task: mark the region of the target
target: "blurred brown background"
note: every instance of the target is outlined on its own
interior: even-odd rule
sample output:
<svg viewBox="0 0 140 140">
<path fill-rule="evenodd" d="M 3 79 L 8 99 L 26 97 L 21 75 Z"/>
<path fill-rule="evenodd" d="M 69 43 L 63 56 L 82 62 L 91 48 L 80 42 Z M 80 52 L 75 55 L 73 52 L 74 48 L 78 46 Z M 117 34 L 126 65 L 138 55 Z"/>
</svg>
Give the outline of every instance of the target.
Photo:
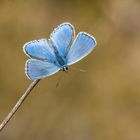
<svg viewBox="0 0 140 140">
<path fill-rule="evenodd" d="M 140 0 L 68 0 L 23 0 L 0 0 L 0 58 L 1 62 L 0 69 L 0 122 L 5 117 L 31 82 L 26 77 L 24 73 L 24 64 L 27 59 L 22 50 L 23 44 L 34 39 L 48 38 L 54 27 L 66 21 L 71 23 L 75 26 L 76 34 L 80 31 L 86 31 L 95 37 L 98 44 L 95 50 L 87 57 L 73 66 L 86 69 L 86 73 L 80 72 L 69 69 L 68 74 L 60 72 L 52 76 L 42 80 L 26 100 L 22 106 L 6 127 L 0 134 L 0 140 L 59 140 L 140 140 Z M 62 78 L 58 88 L 55 87 L 60 75 Z"/>
</svg>

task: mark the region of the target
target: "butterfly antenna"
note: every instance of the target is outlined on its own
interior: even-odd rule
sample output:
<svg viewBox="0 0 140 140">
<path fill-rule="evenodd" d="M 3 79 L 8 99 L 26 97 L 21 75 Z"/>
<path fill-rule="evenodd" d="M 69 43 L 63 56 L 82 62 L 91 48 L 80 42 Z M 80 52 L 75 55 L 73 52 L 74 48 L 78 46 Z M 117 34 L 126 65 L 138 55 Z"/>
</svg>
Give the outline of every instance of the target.
<svg viewBox="0 0 140 140">
<path fill-rule="evenodd" d="M 82 69 L 74 67 L 71 67 L 71 69 L 82 72 L 87 72 L 87 70 Z"/>
<path fill-rule="evenodd" d="M 60 75 L 56 84 L 56 87 L 57 89 L 62 78 L 62 75 Z"/>
</svg>

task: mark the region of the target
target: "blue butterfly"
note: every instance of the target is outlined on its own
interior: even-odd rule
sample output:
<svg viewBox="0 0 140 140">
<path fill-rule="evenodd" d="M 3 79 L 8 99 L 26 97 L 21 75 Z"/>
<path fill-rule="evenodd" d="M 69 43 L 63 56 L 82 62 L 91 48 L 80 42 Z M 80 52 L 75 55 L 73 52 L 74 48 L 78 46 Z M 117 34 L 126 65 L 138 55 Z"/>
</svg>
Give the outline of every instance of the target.
<svg viewBox="0 0 140 140">
<path fill-rule="evenodd" d="M 25 68 L 25 72 L 28 78 L 32 80 L 45 78 L 59 71 L 60 70 L 66 71 L 68 70 L 68 66 L 73 64 L 80 60 L 86 56 L 93 50 L 97 43 L 96 42 L 95 38 L 88 34 L 84 32 L 79 32 L 75 39 L 75 34 L 74 27 L 69 23 L 63 23 L 56 28 L 55 28 L 51 35 L 50 34 L 50 39 L 44 39 L 36 40 L 26 43 L 23 47 L 24 53 L 31 58 L 26 61 Z"/>
</svg>

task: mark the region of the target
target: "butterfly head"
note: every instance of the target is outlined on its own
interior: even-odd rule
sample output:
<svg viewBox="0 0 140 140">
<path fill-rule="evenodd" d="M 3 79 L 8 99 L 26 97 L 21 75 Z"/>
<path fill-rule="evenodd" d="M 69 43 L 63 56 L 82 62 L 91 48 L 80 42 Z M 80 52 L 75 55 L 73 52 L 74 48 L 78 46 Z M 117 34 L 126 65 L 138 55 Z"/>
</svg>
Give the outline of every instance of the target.
<svg viewBox="0 0 140 140">
<path fill-rule="evenodd" d="M 68 66 L 65 66 L 61 69 L 66 72 L 68 71 Z"/>
</svg>

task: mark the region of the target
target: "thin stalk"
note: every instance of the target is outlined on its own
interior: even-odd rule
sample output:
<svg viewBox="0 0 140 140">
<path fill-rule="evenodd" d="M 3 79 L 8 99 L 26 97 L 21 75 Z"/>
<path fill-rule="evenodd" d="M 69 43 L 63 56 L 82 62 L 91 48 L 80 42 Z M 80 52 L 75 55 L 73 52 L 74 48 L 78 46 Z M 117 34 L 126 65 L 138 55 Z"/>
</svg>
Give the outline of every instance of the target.
<svg viewBox="0 0 140 140">
<path fill-rule="evenodd" d="M 38 80 L 34 80 L 29 86 L 27 89 L 17 102 L 13 108 L 9 113 L 4 119 L 0 125 L 0 131 L 2 131 L 4 127 L 5 127 L 12 117 L 16 112 L 22 104 L 23 102 L 29 94 L 37 84 L 40 80 L 39 78 Z"/>
</svg>

